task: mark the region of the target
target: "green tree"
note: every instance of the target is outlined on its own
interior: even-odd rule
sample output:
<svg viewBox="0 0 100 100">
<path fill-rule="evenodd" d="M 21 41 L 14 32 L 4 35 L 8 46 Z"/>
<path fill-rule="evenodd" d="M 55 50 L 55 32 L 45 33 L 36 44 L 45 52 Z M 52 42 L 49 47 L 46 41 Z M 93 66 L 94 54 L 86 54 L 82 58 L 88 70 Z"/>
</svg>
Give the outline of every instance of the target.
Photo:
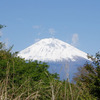
<svg viewBox="0 0 100 100">
<path fill-rule="evenodd" d="M 88 55 L 88 56 L 92 61 L 92 63 L 91 64 L 87 63 L 82 67 L 81 67 L 77 70 L 79 71 L 74 78 L 74 81 L 75 79 L 76 83 L 80 83 L 80 82 L 86 86 L 89 90 L 90 94 L 91 94 L 99 99 L 100 99 L 100 53 L 98 53 L 100 52 L 96 53 L 95 57 L 91 56 Z"/>
<path fill-rule="evenodd" d="M 0 48 L 1 50 L 4 46 L 4 43 L 0 42 Z M 0 29 L 5 28 L 3 27 L 7 27 L 5 26 L 0 24 Z"/>
<path fill-rule="evenodd" d="M 0 29 L 2 29 L 3 27 L 7 27 L 5 25 L 1 25 L 0 23 Z"/>
</svg>

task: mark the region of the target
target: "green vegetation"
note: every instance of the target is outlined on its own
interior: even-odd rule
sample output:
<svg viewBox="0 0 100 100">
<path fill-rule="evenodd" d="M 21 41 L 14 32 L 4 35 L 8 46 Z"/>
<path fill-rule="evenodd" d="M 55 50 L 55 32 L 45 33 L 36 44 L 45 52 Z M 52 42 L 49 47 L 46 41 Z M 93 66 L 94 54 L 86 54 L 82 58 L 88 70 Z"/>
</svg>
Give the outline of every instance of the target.
<svg viewBox="0 0 100 100">
<path fill-rule="evenodd" d="M 70 80 L 60 81 L 58 76 L 56 73 L 54 74 L 49 73 L 48 70 L 49 66 L 46 63 L 42 62 L 27 60 L 21 58 L 17 56 L 17 52 L 13 53 L 11 51 L 12 47 L 8 48 L 10 49 L 5 49 L 5 44 L 1 42 L 0 43 L 0 100 L 96 100 L 96 98 L 95 97 L 97 97 L 99 98 L 97 93 L 95 90 L 96 96 L 95 93 L 92 97 L 91 93 L 93 88 L 96 86 L 96 88 L 94 89 L 100 90 L 100 66 L 99 67 L 96 59 L 96 63 L 98 67 L 96 71 L 97 72 L 96 74 L 93 72 L 95 71 L 93 66 L 93 69 L 87 67 L 93 74 L 94 75 L 90 75 L 92 80 L 92 77 L 94 78 L 93 80 L 95 80 L 95 83 L 93 84 L 91 84 L 91 90 L 89 86 L 89 85 L 84 84 L 83 81 L 82 82 L 78 76 L 76 84 L 68 82 Z M 87 76 L 88 78 L 88 74 L 86 74 Z M 87 79 L 86 83 L 88 81 Z M 95 85 L 95 84 L 99 84 L 97 85 Z M 97 74 L 98 73 L 99 77 Z"/>
<path fill-rule="evenodd" d="M 5 27 L 7 26 L 3 25 L 0 24 L 0 29 L 4 28 Z"/>
<path fill-rule="evenodd" d="M 82 67 L 81 67 L 78 69 L 79 71 L 74 78 L 75 82 L 76 81 L 79 85 L 80 83 L 88 88 L 90 94 L 94 96 L 95 97 L 97 97 L 97 99 L 100 99 L 100 53 L 98 53 L 100 52 L 96 53 L 95 57 L 91 56 L 87 56 L 93 61 L 92 64 L 87 63 Z"/>
</svg>

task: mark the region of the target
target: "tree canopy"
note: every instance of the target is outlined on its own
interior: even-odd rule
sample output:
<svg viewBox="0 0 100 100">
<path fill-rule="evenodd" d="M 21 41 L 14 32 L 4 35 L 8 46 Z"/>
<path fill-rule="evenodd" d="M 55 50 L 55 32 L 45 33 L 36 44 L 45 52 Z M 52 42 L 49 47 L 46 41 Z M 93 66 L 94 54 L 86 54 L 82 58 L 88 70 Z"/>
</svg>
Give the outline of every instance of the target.
<svg viewBox="0 0 100 100">
<path fill-rule="evenodd" d="M 95 57 L 91 56 L 88 55 L 88 56 L 92 61 L 92 63 L 91 64 L 87 63 L 82 67 L 81 67 L 77 70 L 79 71 L 74 78 L 74 79 L 77 83 L 81 83 L 80 82 L 86 86 L 89 90 L 90 94 L 91 94 L 99 99 L 100 99 L 100 53 L 98 53 L 100 52 L 96 53 Z"/>
</svg>

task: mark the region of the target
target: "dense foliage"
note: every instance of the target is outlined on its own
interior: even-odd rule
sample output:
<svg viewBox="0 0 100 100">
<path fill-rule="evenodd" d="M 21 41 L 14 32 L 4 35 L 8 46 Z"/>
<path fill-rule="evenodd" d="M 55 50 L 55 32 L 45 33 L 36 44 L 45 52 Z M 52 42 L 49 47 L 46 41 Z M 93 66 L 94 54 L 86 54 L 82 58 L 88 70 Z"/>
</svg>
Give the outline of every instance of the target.
<svg viewBox="0 0 100 100">
<path fill-rule="evenodd" d="M 92 62 L 91 64 L 87 63 L 82 67 L 81 67 L 78 69 L 79 71 L 74 78 L 74 79 L 77 83 L 81 83 L 80 82 L 89 89 L 90 94 L 91 94 L 99 99 L 100 99 L 100 53 L 98 53 L 100 52 L 96 53 L 95 57 L 91 56 L 87 56 L 90 58 L 91 58 Z"/>
<path fill-rule="evenodd" d="M 3 25 L 0 24 L 0 29 L 4 28 L 5 27 L 7 26 Z"/>
</svg>

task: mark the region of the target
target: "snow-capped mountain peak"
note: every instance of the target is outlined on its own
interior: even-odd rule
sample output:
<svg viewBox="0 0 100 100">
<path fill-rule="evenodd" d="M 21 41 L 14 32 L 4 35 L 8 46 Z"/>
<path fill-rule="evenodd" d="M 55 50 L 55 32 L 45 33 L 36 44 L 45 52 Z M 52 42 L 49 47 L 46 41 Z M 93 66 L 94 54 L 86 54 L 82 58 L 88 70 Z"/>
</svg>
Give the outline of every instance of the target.
<svg viewBox="0 0 100 100">
<path fill-rule="evenodd" d="M 45 38 L 47 39 L 43 39 L 38 42 L 19 52 L 18 56 L 19 56 L 26 59 L 27 60 L 31 59 L 32 60 L 34 61 L 35 60 L 46 62 L 47 62 L 49 66 L 50 64 L 49 70 L 48 68 L 49 72 L 54 73 L 58 73 L 60 77 L 61 81 L 62 79 L 66 79 L 68 78 L 67 74 L 71 80 L 72 78 L 77 71 L 77 69 L 79 66 L 83 66 L 83 63 L 84 65 L 87 60 L 88 62 L 87 55 L 85 52 L 81 51 L 78 49 L 65 42 L 62 41 L 54 38 Z"/>
<path fill-rule="evenodd" d="M 81 51 L 74 47 L 69 44 L 57 39 L 53 38 L 45 38 L 47 39 L 43 39 L 36 43 L 23 50 L 19 53 L 19 56 L 24 57 L 22 58 L 29 59 L 43 61 L 59 61 L 71 59 L 73 61 L 77 60 L 75 59 L 76 55 L 78 57 L 82 57 L 86 59 L 87 59 L 87 54 Z"/>
</svg>

